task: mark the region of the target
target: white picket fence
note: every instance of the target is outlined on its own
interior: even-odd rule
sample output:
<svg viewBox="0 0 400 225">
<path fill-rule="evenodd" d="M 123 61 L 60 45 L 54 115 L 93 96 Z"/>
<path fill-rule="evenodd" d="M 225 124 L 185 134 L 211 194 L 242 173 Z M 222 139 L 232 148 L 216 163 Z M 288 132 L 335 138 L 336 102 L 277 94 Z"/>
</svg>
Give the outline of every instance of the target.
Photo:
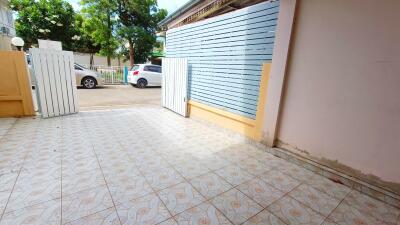
<svg viewBox="0 0 400 225">
<path fill-rule="evenodd" d="M 91 65 L 93 66 L 87 65 L 81 65 L 84 66 L 86 68 L 93 70 L 94 70 L 101 73 L 103 78 L 104 78 L 104 84 L 123 84 L 127 81 L 124 80 L 124 71 L 125 67 L 123 66 L 115 66 L 95 65 Z"/>
</svg>

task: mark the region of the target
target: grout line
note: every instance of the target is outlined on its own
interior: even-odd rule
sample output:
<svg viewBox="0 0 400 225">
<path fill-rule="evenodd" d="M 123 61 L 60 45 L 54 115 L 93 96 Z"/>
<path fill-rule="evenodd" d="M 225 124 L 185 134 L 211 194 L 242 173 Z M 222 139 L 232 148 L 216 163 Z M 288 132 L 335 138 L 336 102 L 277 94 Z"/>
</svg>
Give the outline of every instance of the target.
<svg viewBox="0 0 400 225">
<path fill-rule="evenodd" d="M 351 192 L 352 191 L 348 192 L 345 196 L 339 203 L 328 215 L 324 220 L 322 223 L 322 225 L 325 221 L 329 220 L 328 219 L 331 215 L 342 203 L 345 199 Z M 332 221 L 336 224 L 338 224 L 334 221 Z M 329 222 L 331 222 L 330 220 Z"/>
<path fill-rule="evenodd" d="M 0 216 L 0 222 L 2 221 L 3 217 L 6 213 L 7 207 L 10 200 L 13 192 L 14 190 L 19 177 L 22 170 L 25 162 L 28 156 L 28 152 L 29 154 L 28 150 L 25 154 L 24 158 L 23 158 L 21 166 L 19 170 L 18 169 L 18 174 L 16 178 L 13 186 L 10 193 L 6 203 L 4 207 L 3 211 Z M 19 119 L 20 118 L 17 118 L 7 131 L 7 134 L 11 129 L 11 127 L 14 127 Z M 39 126 L 39 122 L 36 123 L 38 123 L 35 128 L 34 131 L 35 136 L 36 134 Z"/>
<path fill-rule="evenodd" d="M 117 210 L 115 202 L 112 195 L 106 179 L 104 175 L 104 172 L 101 166 L 101 164 L 97 154 L 95 150 L 95 147 L 91 141 L 92 150 L 95 156 L 100 169 L 104 180 L 109 194 L 111 198 L 111 200 L 119 221 L 121 225 L 122 223 L 120 217 Z M 82 118 L 85 125 L 86 130 L 88 131 L 88 128 L 84 119 Z"/>
</svg>

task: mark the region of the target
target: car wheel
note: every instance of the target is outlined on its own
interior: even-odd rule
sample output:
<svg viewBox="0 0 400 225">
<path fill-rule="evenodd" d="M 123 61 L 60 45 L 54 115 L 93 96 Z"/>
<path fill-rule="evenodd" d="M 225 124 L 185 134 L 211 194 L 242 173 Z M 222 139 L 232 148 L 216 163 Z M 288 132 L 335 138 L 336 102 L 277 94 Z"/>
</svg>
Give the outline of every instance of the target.
<svg viewBox="0 0 400 225">
<path fill-rule="evenodd" d="M 143 79 L 139 79 L 137 82 L 137 87 L 140 88 L 145 88 L 147 85 L 147 80 Z"/>
<path fill-rule="evenodd" d="M 96 86 L 96 80 L 94 78 L 90 77 L 87 77 L 83 79 L 82 84 L 85 88 L 90 89 L 94 89 Z"/>
</svg>

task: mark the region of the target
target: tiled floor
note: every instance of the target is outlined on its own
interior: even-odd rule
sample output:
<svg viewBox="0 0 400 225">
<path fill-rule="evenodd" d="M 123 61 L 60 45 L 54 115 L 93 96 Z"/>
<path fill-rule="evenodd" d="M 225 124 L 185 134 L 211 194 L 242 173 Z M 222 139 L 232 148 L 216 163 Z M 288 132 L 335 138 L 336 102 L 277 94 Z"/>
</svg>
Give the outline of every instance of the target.
<svg viewBox="0 0 400 225">
<path fill-rule="evenodd" d="M 167 110 L 156 107 L 137 107 L 129 109 L 82 112 L 76 115 L 50 119 L 0 119 L 0 225 L 17 225 L 21 224 L 38 225 L 64 224 L 79 225 L 123 224 L 199 225 L 237 224 L 254 225 L 283 224 L 386 224 L 399 225 L 400 210 L 394 208 L 271 155 L 248 143 L 241 137 L 201 122 L 183 118 Z"/>
</svg>

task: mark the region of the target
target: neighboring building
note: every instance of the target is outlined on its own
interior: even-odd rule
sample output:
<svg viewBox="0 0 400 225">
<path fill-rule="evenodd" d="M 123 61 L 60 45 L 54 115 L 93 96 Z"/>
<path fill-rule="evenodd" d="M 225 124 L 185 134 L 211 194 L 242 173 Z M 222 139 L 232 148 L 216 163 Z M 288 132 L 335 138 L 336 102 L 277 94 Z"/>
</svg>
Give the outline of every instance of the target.
<svg viewBox="0 0 400 225">
<path fill-rule="evenodd" d="M 10 50 L 12 49 L 11 44 L 11 38 L 16 36 L 16 32 L 15 29 L 13 16 L 12 12 L 9 8 L 8 6 L 9 2 L 8 0 L 0 0 L 0 50 Z"/>
<path fill-rule="evenodd" d="M 196 115 L 242 133 L 267 145 L 280 147 L 278 151 L 281 157 L 288 157 L 298 163 L 365 193 L 400 207 L 400 175 L 399 168 L 400 150 L 400 46 L 399 41 L 400 1 L 351 0 L 345 1 L 319 0 L 279 0 L 279 12 L 273 23 L 276 29 L 267 29 L 268 11 L 263 4 L 235 11 L 239 15 L 227 14 L 205 20 L 219 10 L 206 10 L 204 5 L 231 1 L 199 1 L 193 0 L 160 23 L 167 30 L 167 44 L 166 57 L 188 57 L 189 67 L 189 116 Z M 261 59 L 272 66 L 265 82 L 261 81 Z M 261 137 L 255 139 L 251 124 L 261 127 Z M 232 18 L 242 17 L 240 24 L 250 29 L 239 31 L 233 27 L 241 25 Z M 264 10 L 264 14 L 260 14 L 258 19 L 253 15 Z M 268 86 L 264 94 L 260 88 L 264 85 Z M 257 33 L 252 31 L 256 28 L 261 30 Z M 264 42 L 269 37 L 269 46 Z M 246 44 L 250 47 L 238 47 Z M 259 110 L 262 105 L 266 109 Z"/>
</svg>

